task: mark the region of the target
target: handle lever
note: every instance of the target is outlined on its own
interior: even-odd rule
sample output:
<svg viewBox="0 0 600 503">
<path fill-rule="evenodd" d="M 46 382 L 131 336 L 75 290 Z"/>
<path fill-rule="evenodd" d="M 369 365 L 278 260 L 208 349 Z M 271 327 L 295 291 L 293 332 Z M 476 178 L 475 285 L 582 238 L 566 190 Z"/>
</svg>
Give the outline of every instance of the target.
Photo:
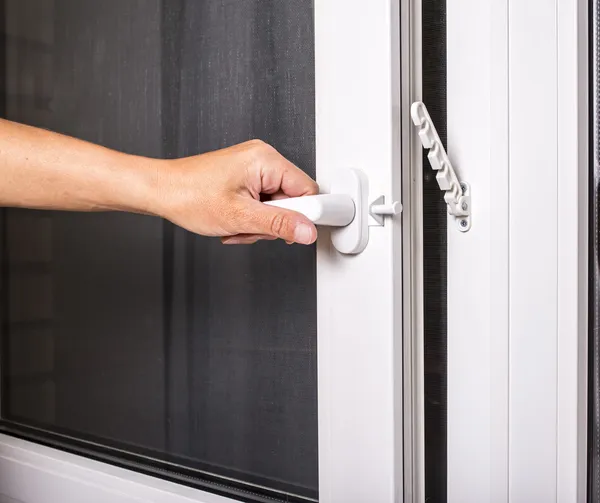
<svg viewBox="0 0 600 503">
<path fill-rule="evenodd" d="M 264 204 L 296 211 L 304 215 L 316 225 L 320 225 L 338 227 L 343 227 L 349 225 L 353 220 L 355 216 L 355 205 L 351 196 L 347 194 L 324 194 L 320 195 L 305 196 L 269 201 Z"/>
</svg>

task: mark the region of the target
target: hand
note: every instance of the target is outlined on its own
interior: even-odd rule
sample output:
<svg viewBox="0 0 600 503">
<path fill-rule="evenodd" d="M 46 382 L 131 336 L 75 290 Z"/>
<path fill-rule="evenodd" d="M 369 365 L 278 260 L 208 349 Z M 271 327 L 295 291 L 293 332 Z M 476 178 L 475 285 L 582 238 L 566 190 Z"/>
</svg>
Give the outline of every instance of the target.
<svg viewBox="0 0 600 503">
<path fill-rule="evenodd" d="M 209 236 L 221 236 L 224 244 L 250 244 L 262 239 L 283 239 L 289 243 L 311 244 L 316 240 L 317 230 L 313 223 L 300 213 L 263 204 L 261 200 L 318 194 L 318 185 L 306 174 L 287 160 L 272 147 L 259 140 L 252 140 L 232 147 L 188 158 L 160 161 L 157 173 L 158 214 L 178 225 L 198 234 Z"/>
</svg>

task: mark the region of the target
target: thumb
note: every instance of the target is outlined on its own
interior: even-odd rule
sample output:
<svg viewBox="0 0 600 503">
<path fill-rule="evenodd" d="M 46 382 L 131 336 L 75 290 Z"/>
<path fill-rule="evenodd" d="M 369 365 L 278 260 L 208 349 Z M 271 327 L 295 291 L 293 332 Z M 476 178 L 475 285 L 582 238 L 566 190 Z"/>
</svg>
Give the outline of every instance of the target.
<svg viewBox="0 0 600 503">
<path fill-rule="evenodd" d="M 248 233 L 269 235 L 289 242 L 293 242 L 307 245 L 313 243 L 317 237 L 317 231 L 315 225 L 303 215 L 297 212 L 290 210 L 266 205 L 257 201 L 252 201 L 252 204 L 247 207 L 248 227 L 242 231 Z"/>
</svg>

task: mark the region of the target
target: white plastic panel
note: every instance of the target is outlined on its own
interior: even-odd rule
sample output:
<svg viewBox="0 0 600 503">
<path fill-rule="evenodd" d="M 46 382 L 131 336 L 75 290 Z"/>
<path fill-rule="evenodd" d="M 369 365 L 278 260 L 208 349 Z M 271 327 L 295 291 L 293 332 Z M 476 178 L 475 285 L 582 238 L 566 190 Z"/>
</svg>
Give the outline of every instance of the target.
<svg viewBox="0 0 600 503">
<path fill-rule="evenodd" d="M 509 473 L 510 501 L 585 502 L 586 361 L 587 322 L 587 179 L 588 175 L 587 126 L 587 2 L 576 0 L 535 1 L 526 3 L 510 0 L 510 314 L 510 375 L 509 406 L 510 414 Z M 535 127 L 531 127 L 531 118 L 535 118 Z"/>
<path fill-rule="evenodd" d="M 496 0 L 470 1 L 448 0 L 448 152 L 461 177 L 472 185 L 477 224 L 463 237 L 449 229 L 448 482 L 449 502 L 585 502 L 585 350 L 587 166 L 586 93 L 586 2 L 578 0 Z"/>
<path fill-rule="evenodd" d="M 401 218 L 387 220 L 383 227 L 370 227 L 369 244 L 359 255 L 341 257 L 322 232 L 318 242 L 318 282 L 319 436 L 320 502 L 325 503 L 362 503 L 367 502 L 387 503 L 402 501 L 402 480 L 396 472 L 403 459 L 396 440 L 402 435 L 402 422 L 395 407 L 402 381 L 402 338 L 395 330 L 402 315 L 400 269 L 393 266 L 401 263 L 400 237 Z M 400 83 L 399 0 L 371 0 L 367 6 L 362 0 L 315 0 L 317 170 L 318 182 L 329 181 L 336 170 L 349 167 L 358 168 L 369 177 L 370 194 L 385 195 L 386 201 L 400 200 Z"/>
<path fill-rule="evenodd" d="M 510 277 L 510 380 L 509 493 L 510 501 L 521 502 L 541 501 L 548 502 L 556 501 L 556 484 L 541 482 L 555 479 L 556 472 L 557 295 L 557 194 L 557 148 L 550 147 L 557 144 L 557 22 L 556 1 L 529 1 L 509 0 L 510 48 L 509 52 L 510 68 L 509 136 L 510 148 Z"/>
<path fill-rule="evenodd" d="M 588 36 L 590 9 L 586 0 L 557 0 L 558 37 L 557 71 L 558 107 L 557 112 L 558 134 L 558 174 L 557 183 L 559 190 L 558 235 L 558 275 L 557 352 L 557 502 L 571 502 L 584 503 L 587 499 L 587 448 L 588 296 L 588 246 L 589 177 L 589 100 L 588 85 L 589 79 Z"/>
<path fill-rule="evenodd" d="M 56 503 L 132 503 L 136 502 L 171 503 L 225 503 L 233 500 L 212 494 L 205 493 L 194 489 L 92 460 L 26 441 L 0 434 L 0 502 L 4 496 L 11 503 Z"/>
<path fill-rule="evenodd" d="M 504 413 L 495 390 L 503 386 L 500 376 L 506 361 L 494 353 L 495 330 L 508 314 L 503 305 L 493 302 L 496 272 L 505 265 L 498 261 L 507 245 L 495 232 L 506 217 L 507 200 L 501 201 L 505 193 L 493 191 L 492 176 L 501 180 L 505 176 L 502 171 L 493 172 L 491 150 L 494 139 L 492 108 L 495 99 L 503 99 L 499 89 L 491 89 L 495 78 L 506 78 L 501 71 L 502 60 L 498 45 L 492 45 L 492 41 L 503 36 L 493 25 L 503 18 L 494 16 L 491 0 L 447 0 L 447 56 L 448 154 L 461 180 L 469 183 L 473 192 L 473 226 L 468 233 L 460 233 L 450 220 L 448 227 L 448 347 L 448 503 L 482 503 L 496 500 L 491 498 L 491 485 L 502 486 L 502 472 L 492 471 L 493 448 L 492 439 L 503 439 L 505 425 L 495 421 L 496 415 Z"/>
</svg>

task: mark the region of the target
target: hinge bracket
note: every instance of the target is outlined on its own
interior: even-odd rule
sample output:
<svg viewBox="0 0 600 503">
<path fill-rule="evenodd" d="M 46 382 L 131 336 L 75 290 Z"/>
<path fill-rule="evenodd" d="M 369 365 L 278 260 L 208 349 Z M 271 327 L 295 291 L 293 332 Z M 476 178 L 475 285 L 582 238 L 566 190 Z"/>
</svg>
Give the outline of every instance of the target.
<svg viewBox="0 0 600 503">
<path fill-rule="evenodd" d="M 471 227 L 471 197 L 469 184 L 460 182 L 445 150 L 425 105 L 421 102 L 415 102 L 411 107 L 411 116 L 414 124 L 419 128 L 418 134 L 424 148 L 429 149 L 428 157 L 431 167 L 437 172 L 436 177 L 440 189 L 445 192 L 444 197 L 449 214 L 455 217 L 458 228 L 461 232 L 467 232 Z"/>
</svg>

